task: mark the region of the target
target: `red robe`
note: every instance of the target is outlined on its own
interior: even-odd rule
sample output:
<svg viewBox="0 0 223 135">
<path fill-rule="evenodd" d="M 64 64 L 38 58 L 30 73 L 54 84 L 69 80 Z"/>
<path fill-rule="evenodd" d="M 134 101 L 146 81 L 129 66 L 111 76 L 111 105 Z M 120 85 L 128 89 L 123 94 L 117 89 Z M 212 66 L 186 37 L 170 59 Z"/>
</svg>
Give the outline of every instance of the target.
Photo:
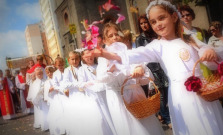
<svg viewBox="0 0 223 135">
<path fill-rule="evenodd" d="M 28 90 L 26 87 L 25 90 L 23 92 L 26 104 L 26 105 L 27 108 L 31 108 L 32 106 L 32 104 L 26 100 L 28 95 Z M 18 75 L 18 79 L 20 83 L 25 83 L 25 78 L 22 77 L 24 76 Z"/>
<path fill-rule="evenodd" d="M 11 115 L 15 114 L 13 107 L 13 102 L 11 97 L 9 88 L 7 78 L 5 77 L 3 81 L 3 88 L 4 89 L 0 90 L 0 94 L 1 110 L 2 116 Z"/>
<path fill-rule="evenodd" d="M 41 65 L 40 64 L 36 64 L 28 70 L 27 73 L 33 73 L 35 69 L 35 68 L 40 67 L 46 68 L 45 67 L 47 66 L 45 64 Z"/>
</svg>

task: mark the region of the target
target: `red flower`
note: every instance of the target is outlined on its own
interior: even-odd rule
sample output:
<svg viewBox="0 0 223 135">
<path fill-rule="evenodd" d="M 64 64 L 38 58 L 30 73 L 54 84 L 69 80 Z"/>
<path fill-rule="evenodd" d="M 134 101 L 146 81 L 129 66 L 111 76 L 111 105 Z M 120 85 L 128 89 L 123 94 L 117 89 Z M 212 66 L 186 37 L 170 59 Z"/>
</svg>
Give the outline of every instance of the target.
<svg viewBox="0 0 223 135">
<path fill-rule="evenodd" d="M 197 77 L 193 76 L 191 76 L 191 78 L 190 76 L 184 84 L 185 85 L 187 90 L 189 91 L 193 91 L 196 92 L 201 88 L 202 84 L 201 80 Z"/>
<path fill-rule="evenodd" d="M 218 73 L 221 75 L 223 75 L 223 62 L 219 64 L 218 67 Z"/>
</svg>

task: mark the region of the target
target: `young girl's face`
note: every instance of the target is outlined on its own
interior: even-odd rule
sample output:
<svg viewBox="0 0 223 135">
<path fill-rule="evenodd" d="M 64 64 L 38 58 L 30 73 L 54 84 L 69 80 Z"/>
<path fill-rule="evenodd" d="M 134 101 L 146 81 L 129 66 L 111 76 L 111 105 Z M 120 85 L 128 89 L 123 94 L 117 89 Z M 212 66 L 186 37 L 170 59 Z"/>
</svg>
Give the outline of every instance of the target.
<svg viewBox="0 0 223 135">
<path fill-rule="evenodd" d="M 46 73 L 49 78 L 52 79 L 53 76 L 53 72 L 51 72 L 48 70 L 46 70 Z"/>
<path fill-rule="evenodd" d="M 61 71 L 62 73 L 64 70 L 64 63 L 59 61 L 58 60 L 55 64 L 55 67 Z"/>
<path fill-rule="evenodd" d="M 167 11 L 162 8 L 158 6 L 155 6 L 151 8 L 149 12 L 149 21 L 153 29 L 157 34 L 163 38 L 170 40 L 176 38 L 175 27 L 176 22 L 178 18 L 177 14 L 175 13 L 172 14 L 174 15 L 170 15 Z"/>
<path fill-rule="evenodd" d="M 94 58 L 90 57 L 85 57 L 90 51 L 89 50 L 86 50 L 85 49 L 84 54 L 82 58 L 84 60 L 87 65 L 93 65 L 94 63 Z"/>
<path fill-rule="evenodd" d="M 109 27 L 111 28 L 108 28 L 108 31 L 106 36 L 105 37 L 104 43 L 109 46 L 110 45 L 115 42 L 120 42 L 121 40 L 121 39 L 120 35 L 119 35 L 117 30 L 113 27 Z"/>
<path fill-rule="evenodd" d="M 41 71 L 37 71 L 36 74 L 36 78 L 41 79 L 43 79 L 43 72 Z"/>
<path fill-rule="evenodd" d="M 78 55 L 74 54 L 70 54 L 69 59 L 69 64 L 75 67 L 78 67 L 80 63 L 80 57 Z"/>
</svg>

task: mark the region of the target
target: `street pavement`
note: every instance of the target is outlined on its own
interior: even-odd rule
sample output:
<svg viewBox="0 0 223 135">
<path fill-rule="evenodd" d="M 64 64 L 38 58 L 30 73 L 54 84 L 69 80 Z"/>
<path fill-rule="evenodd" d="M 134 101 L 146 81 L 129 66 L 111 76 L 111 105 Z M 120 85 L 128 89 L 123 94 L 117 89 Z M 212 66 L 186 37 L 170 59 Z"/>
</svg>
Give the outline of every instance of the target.
<svg viewBox="0 0 223 135">
<path fill-rule="evenodd" d="M 50 135 L 49 131 L 41 131 L 41 129 L 37 129 L 33 128 L 33 124 L 34 120 L 33 114 L 28 115 L 24 115 L 20 113 L 19 114 L 15 114 L 17 115 L 16 118 L 15 118 L 11 120 L 3 120 L 1 116 L 0 119 L 0 135 Z M 166 135 L 173 135 L 172 130 L 167 127 L 166 125 L 162 125 L 162 126 L 164 130 Z"/>
</svg>

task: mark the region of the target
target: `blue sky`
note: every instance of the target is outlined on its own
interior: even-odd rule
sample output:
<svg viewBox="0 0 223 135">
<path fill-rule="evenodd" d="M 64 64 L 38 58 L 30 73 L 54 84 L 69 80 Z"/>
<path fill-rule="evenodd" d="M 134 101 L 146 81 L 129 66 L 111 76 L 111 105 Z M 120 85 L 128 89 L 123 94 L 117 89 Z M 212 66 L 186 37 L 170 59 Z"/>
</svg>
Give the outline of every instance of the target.
<svg viewBox="0 0 223 135">
<path fill-rule="evenodd" d="M 28 24 L 32 24 L 41 21 L 41 15 L 39 3 L 39 0 L 0 0 L 0 69 L 4 70 L 7 68 L 5 60 L 6 56 L 9 57 L 15 58 L 16 57 L 21 57 L 28 56 L 28 52 L 26 44 L 25 35 L 25 29 Z"/>
</svg>

